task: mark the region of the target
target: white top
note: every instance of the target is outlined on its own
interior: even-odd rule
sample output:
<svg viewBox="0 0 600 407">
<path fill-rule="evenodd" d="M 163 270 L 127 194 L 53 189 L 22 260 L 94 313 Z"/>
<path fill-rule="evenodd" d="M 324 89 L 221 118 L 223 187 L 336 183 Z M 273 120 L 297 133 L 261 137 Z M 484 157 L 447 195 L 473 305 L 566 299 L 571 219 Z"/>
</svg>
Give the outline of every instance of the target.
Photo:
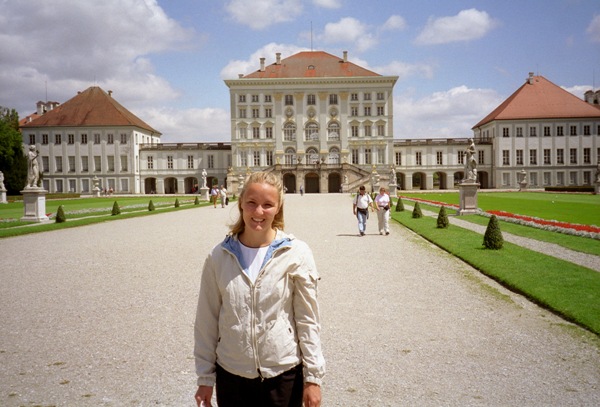
<svg viewBox="0 0 600 407">
<path fill-rule="evenodd" d="M 248 247 L 240 243 L 240 247 L 243 260 L 244 264 L 243 263 L 244 271 L 254 284 L 258 275 L 266 254 L 269 246 L 254 248 Z"/>
</svg>

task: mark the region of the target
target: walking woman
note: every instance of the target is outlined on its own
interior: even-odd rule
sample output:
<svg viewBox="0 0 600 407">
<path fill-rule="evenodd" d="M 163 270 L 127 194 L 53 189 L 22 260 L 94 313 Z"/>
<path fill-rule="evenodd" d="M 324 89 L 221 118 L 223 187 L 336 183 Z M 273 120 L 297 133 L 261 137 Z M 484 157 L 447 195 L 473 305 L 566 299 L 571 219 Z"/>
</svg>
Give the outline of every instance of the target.
<svg viewBox="0 0 600 407">
<path fill-rule="evenodd" d="M 226 238 L 211 251 L 204 262 L 195 325 L 195 344 L 194 353 L 199 386 L 195 396 L 197 405 L 210 407 L 214 385 L 218 407 L 260 406 L 319 407 L 321 403 L 321 383 L 326 369 L 320 341 L 320 321 L 317 293 L 318 274 L 311 250 L 306 243 L 284 232 L 283 201 L 284 196 L 281 181 L 271 173 L 258 172 L 248 176 L 238 200 L 239 218 Z"/>
</svg>

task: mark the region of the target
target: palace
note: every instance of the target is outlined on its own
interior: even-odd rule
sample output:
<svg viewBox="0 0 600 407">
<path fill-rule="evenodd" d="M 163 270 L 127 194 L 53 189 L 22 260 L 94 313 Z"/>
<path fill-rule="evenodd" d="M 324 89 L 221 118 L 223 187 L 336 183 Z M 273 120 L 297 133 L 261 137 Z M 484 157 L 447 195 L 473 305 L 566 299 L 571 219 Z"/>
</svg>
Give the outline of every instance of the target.
<svg viewBox="0 0 600 407">
<path fill-rule="evenodd" d="M 235 193 L 247 174 L 259 170 L 273 171 L 281 176 L 288 193 L 297 192 L 302 186 L 307 193 L 327 193 L 353 191 L 360 185 L 392 185 L 402 190 L 425 189 L 453 189 L 465 176 L 465 154 L 470 138 L 395 139 L 393 125 L 393 89 L 398 77 L 380 75 L 350 62 L 346 51 L 341 58 L 321 51 L 301 52 L 284 59 L 277 53 L 275 63 L 266 66 L 262 57 L 258 71 L 225 81 L 230 93 L 231 143 L 161 143 L 161 134 L 117 102 L 111 93 L 94 86 L 78 94 L 63 104 L 38 101 L 36 113 L 20 121 L 24 146 L 35 145 L 40 152 L 43 187 L 51 193 L 70 192 L 89 194 L 95 178 L 105 188 L 120 194 L 158 193 L 163 194 L 195 193 L 199 190 L 202 170 L 206 170 L 209 185 L 219 182 Z M 520 88 L 472 128 L 477 152 L 477 175 L 481 188 L 517 188 L 525 175 L 531 188 L 571 185 L 593 185 L 596 167 L 600 164 L 600 92 L 587 92 L 583 101 L 543 77 L 530 74 Z"/>
</svg>

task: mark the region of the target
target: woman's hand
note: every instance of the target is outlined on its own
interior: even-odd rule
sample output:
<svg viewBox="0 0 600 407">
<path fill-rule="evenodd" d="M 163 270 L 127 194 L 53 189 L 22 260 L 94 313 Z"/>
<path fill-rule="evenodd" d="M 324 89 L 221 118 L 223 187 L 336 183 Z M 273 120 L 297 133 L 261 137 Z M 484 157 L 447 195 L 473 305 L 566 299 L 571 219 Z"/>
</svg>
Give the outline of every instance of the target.
<svg viewBox="0 0 600 407">
<path fill-rule="evenodd" d="M 305 383 L 304 387 L 303 398 L 304 407 L 320 407 L 321 403 L 321 390 L 320 386 L 314 383 Z"/>
<path fill-rule="evenodd" d="M 211 400 L 212 399 L 213 387 L 211 386 L 199 386 L 197 391 L 195 395 L 195 399 L 198 407 L 212 407 Z"/>
</svg>

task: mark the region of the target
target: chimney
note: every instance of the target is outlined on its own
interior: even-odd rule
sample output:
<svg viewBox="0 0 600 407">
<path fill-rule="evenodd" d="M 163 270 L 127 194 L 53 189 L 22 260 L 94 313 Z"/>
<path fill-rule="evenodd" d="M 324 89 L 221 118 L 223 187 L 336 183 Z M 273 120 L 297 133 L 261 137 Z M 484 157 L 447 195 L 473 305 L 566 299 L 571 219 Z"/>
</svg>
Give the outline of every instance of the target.
<svg viewBox="0 0 600 407">
<path fill-rule="evenodd" d="M 348 62 L 348 51 L 343 51 L 343 62 Z"/>
<path fill-rule="evenodd" d="M 277 52 L 279 53 L 276 53 L 276 64 L 279 65 L 281 64 L 281 53 Z"/>
<path fill-rule="evenodd" d="M 239 79 L 243 78 L 244 74 L 238 74 L 238 78 L 241 78 Z"/>
<path fill-rule="evenodd" d="M 111 97 L 112 95 L 113 90 L 112 92 L 112 90 L 108 90 L 108 96 Z"/>
<path fill-rule="evenodd" d="M 533 84 L 534 74 L 533 72 L 529 72 L 529 76 L 527 81 L 529 85 Z"/>
<path fill-rule="evenodd" d="M 262 57 L 260 59 L 260 71 L 263 72 L 265 71 L 265 59 L 266 58 Z"/>
</svg>

